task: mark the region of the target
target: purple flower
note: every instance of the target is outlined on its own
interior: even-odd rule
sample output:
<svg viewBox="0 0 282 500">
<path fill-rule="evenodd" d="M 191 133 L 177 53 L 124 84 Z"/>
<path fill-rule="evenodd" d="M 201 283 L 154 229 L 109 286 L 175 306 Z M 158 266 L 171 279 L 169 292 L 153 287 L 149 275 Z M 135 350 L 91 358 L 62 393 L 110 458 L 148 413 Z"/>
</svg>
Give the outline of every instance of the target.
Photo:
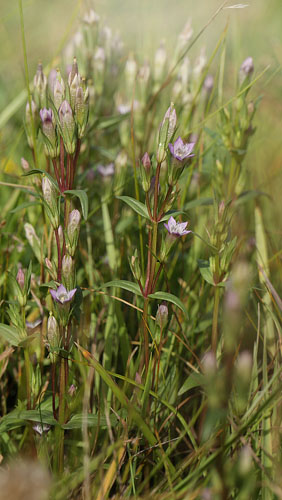
<svg viewBox="0 0 282 500">
<path fill-rule="evenodd" d="M 177 237 L 183 236 L 191 232 L 190 230 L 186 230 L 186 229 L 188 222 L 178 223 L 177 223 L 175 219 L 171 216 L 169 219 L 167 224 L 164 224 L 165 227 L 170 235 Z"/>
<path fill-rule="evenodd" d="M 70 291 L 67 291 L 65 287 L 61 284 L 56 291 L 51 289 L 50 290 L 52 297 L 57 303 L 63 304 L 67 303 L 71 301 L 76 292 L 76 288 Z"/>
<path fill-rule="evenodd" d="M 105 166 L 101 165 L 99 165 L 97 166 L 97 170 L 99 174 L 103 177 L 109 177 L 114 175 L 114 165 L 115 164 L 111 163 Z"/>
<path fill-rule="evenodd" d="M 171 153 L 174 158 L 181 162 L 188 159 L 189 158 L 195 156 L 192 153 L 195 143 L 184 143 L 181 137 L 179 136 L 174 143 L 175 144 L 169 143 L 169 148 Z"/>
</svg>

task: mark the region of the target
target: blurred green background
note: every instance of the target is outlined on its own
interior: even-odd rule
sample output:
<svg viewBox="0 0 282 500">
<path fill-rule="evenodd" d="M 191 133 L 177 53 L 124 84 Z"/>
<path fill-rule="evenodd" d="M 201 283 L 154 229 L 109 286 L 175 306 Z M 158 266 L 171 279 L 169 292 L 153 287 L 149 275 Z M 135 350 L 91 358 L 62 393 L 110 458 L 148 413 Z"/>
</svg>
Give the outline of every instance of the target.
<svg viewBox="0 0 282 500">
<path fill-rule="evenodd" d="M 251 188 L 264 190 L 271 195 L 271 201 L 267 198 L 260 201 L 265 209 L 266 227 L 273 233 L 276 248 L 272 249 L 273 253 L 278 252 L 277 243 L 281 234 L 280 230 L 282 179 L 281 171 L 282 151 L 281 129 L 282 103 L 282 32 L 281 28 L 282 10 L 282 0 L 247 0 L 241 3 L 249 5 L 245 8 L 225 8 L 210 25 L 192 50 L 196 55 L 204 45 L 209 57 L 224 27 L 228 24 L 227 49 L 227 64 L 226 69 L 229 83 L 235 82 L 238 69 L 242 61 L 248 56 L 254 56 L 255 76 L 270 64 L 269 70 L 251 92 L 253 96 L 261 95 L 263 97 L 256 119 L 257 132 L 252 141 L 247 160 L 252 179 Z M 93 1 L 73 0 L 23 0 L 25 28 L 30 77 L 33 77 L 38 60 L 42 60 L 44 66 L 51 62 L 59 54 L 62 47 L 75 31 L 79 20 L 88 8 L 93 8 L 112 29 L 119 32 L 126 45 L 144 58 L 151 58 L 161 39 L 165 40 L 168 51 L 172 51 L 178 34 L 187 20 L 191 18 L 195 35 L 202 28 L 222 2 L 218 0 L 159 0 L 97 0 Z M 1 0 L 0 35 L 1 56 L 0 61 L 0 115 L 24 87 L 24 70 L 19 17 L 18 1 Z M 237 0 L 227 2 L 226 7 L 240 4 Z M 1 153 L 2 159 L 7 157 L 9 146 Z M 232 95 L 232 87 L 227 95 Z"/>
</svg>

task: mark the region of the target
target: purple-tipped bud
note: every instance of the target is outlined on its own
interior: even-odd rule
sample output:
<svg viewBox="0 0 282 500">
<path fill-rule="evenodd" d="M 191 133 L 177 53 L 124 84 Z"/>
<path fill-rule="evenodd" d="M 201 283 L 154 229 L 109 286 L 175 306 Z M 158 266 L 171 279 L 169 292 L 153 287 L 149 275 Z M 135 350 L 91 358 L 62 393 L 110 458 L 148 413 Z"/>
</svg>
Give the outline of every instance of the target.
<svg viewBox="0 0 282 500">
<path fill-rule="evenodd" d="M 21 161 L 21 165 L 23 169 L 23 170 L 28 171 L 30 167 L 28 161 L 24 158 L 22 156 Z"/>
<path fill-rule="evenodd" d="M 158 308 L 156 316 L 156 321 L 157 325 L 162 329 L 160 330 L 164 329 L 167 324 L 168 320 L 168 307 L 164 304 L 162 304 L 158 306 Z"/>
<path fill-rule="evenodd" d="M 68 390 L 68 394 L 72 397 L 73 397 L 76 391 L 76 388 L 74 384 L 71 384 Z"/>
<path fill-rule="evenodd" d="M 56 81 L 57 77 L 57 73 L 56 69 L 52 68 L 48 76 L 48 85 L 52 95 L 54 94 L 54 88 Z"/>
<path fill-rule="evenodd" d="M 24 289 L 25 279 L 25 275 L 22 269 L 23 268 L 19 268 L 16 278 L 17 281 L 19 285 L 22 290 Z"/>
<path fill-rule="evenodd" d="M 56 318 L 52 315 L 50 315 L 48 319 L 47 326 L 47 337 L 51 347 L 58 347 L 59 339 L 59 327 Z"/>
<path fill-rule="evenodd" d="M 75 142 L 74 138 L 75 128 L 75 122 L 73 116 L 72 108 L 67 100 L 64 100 L 61 105 L 58 112 L 60 121 L 63 139 L 66 150 L 70 154 L 74 153 L 75 149 Z"/>
<path fill-rule="evenodd" d="M 54 158 L 58 155 L 57 137 L 54 122 L 54 115 L 52 109 L 47 109 L 45 108 L 40 110 L 40 116 L 42 123 L 42 130 L 44 138 L 45 154 Z"/>
<path fill-rule="evenodd" d="M 55 269 L 51 261 L 47 258 L 45 258 L 45 265 L 48 270 L 49 273 L 52 279 L 55 280 L 57 279 L 57 277 Z"/>
<path fill-rule="evenodd" d="M 89 97 L 89 92 L 88 87 L 85 86 L 85 80 L 82 80 L 82 86 L 77 87 L 74 99 L 75 114 L 76 120 L 78 127 L 78 137 L 81 139 L 84 135 L 87 123 L 88 117 L 88 111 L 89 103 L 88 105 Z"/>
<path fill-rule="evenodd" d="M 142 160 L 142 165 L 144 166 L 145 170 L 149 172 L 151 169 L 151 161 L 148 153 L 146 152 L 143 156 L 141 162 Z"/>
<path fill-rule="evenodd" d="M 239 72 L 239 82 L 241 86 L 247 78 L 250 78 L 254 70 L 253 58 L 251 57 L 249 57 L 245 59 L 241 65 Z"/>
<path fill-rule="evenodd" d="M 68 77 L 68 82 L 69 86 L 71 86 L 73 81 L 77 75 L 78 77 L 79 75 L 79 79 L 80 77 L 78 72 L 78 68 L 77 61 L 76 57 L 74 57 L 72 67 Z"/>
</svg>

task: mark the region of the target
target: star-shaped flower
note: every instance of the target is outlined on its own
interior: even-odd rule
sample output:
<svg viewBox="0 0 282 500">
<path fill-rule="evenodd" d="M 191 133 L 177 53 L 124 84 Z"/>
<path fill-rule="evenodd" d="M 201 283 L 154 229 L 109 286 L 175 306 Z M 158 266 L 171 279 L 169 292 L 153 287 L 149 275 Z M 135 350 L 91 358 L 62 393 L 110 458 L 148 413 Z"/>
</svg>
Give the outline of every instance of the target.
<svg viewBox="0 0 282 500">
<path fill-rule="evenodd" d="M 164 225 L 170 235 L 177 237 L 183 236 L 191 232 L 190 230 L 186 230 L 188 223 L 189 222 L 177 223 L 175 219 L 171 216 L 168 221 L 168 223 Z"/>
<path fill-rule="evenodd" d="M 51 293 L 53 299 L 58 303 L 63 305 L 71 301 L 77 290 L 76 288 L 70 291 L 67 291 L 65 287 L 61 284 L 56 291 L 52 289 L 50 289 L 50 293 Z"/>
<path fill-rule="evenodd" d="M 184 143 L 181 137 L 179 136 L 174 143 L 175 144 L 169 143 L 169 148 L 171 153 L 174 158 L 181 162 L 188 159 L 189 158 L 195 156 L 192 153 L 195 143 Z"/>
</svg>

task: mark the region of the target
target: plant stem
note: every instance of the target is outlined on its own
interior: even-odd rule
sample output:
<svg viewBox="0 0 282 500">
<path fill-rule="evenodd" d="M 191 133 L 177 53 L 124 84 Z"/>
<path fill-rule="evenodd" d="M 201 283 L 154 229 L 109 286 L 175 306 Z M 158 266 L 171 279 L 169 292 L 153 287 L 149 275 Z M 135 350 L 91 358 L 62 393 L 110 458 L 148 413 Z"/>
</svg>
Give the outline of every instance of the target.
<svg viewBox="0 0 282 500">
<path fill-rule="evenodd" d="M 60 241 L 57 227 L 56 229 L 54 229 L 56 241 L 57 246 L 58 262 L 57 278 L 59 282 L 61 282 L 61 278 L 62 262 L 62 256 L 60 246 Z"/>
<path fill-rule="evenodd" d="M 64 425 L 65 413 L 65 403 L 64 399 L 65 395 L 65 362 L 64 358 L 61 358 L 60 369 L 60 378 L 59 401 L 59 422 L 60 426 Z M 58 437 L 57 459 L 58 461 L 58 470 L 59 474 L 63 473 L 64 465 L 64 429 L 59 426 Z"/>
<path fill-rule="evenodd" d="M 144 348 L 145 368 L 145 372 L 147 375 L 149 363 L 149 346 L 148 327 L 147 323 L 148 317 L 148 309 L 149 299 L 145 297 L 143 312 L 142 318 L 143 326 L 143 330 Z"/>
<path fill-rule="evenodd" d="M 30 361 L 28 349 L 28 347 L 27 347 L 25 348 L 24 349 L 25 366 L 26 376 L 26 384 L 27 404 L 27 410 L 30 410 L 31 408 L 31 397 L 30 382 L 31 378 Z"/>
<path fill-rule="evenodd" d="M 66 190 L 65 189 L 64 166 L 64 146 L 63 139 L 61 136 L 60 141 L 60 165 L 61 179 L 61 183 L 62 191 Z"/>
<path fill-rule="evenodd" d="M 211 342 L 212 348 L 213 353 L 216 354 L 217 345 L 218 333 L 218 319 L 219 307 L 220 289 L 217 285 L 215 288 L 214 301 L 213 317 L 212 328 L 212 338 Z"/>
</svg>

